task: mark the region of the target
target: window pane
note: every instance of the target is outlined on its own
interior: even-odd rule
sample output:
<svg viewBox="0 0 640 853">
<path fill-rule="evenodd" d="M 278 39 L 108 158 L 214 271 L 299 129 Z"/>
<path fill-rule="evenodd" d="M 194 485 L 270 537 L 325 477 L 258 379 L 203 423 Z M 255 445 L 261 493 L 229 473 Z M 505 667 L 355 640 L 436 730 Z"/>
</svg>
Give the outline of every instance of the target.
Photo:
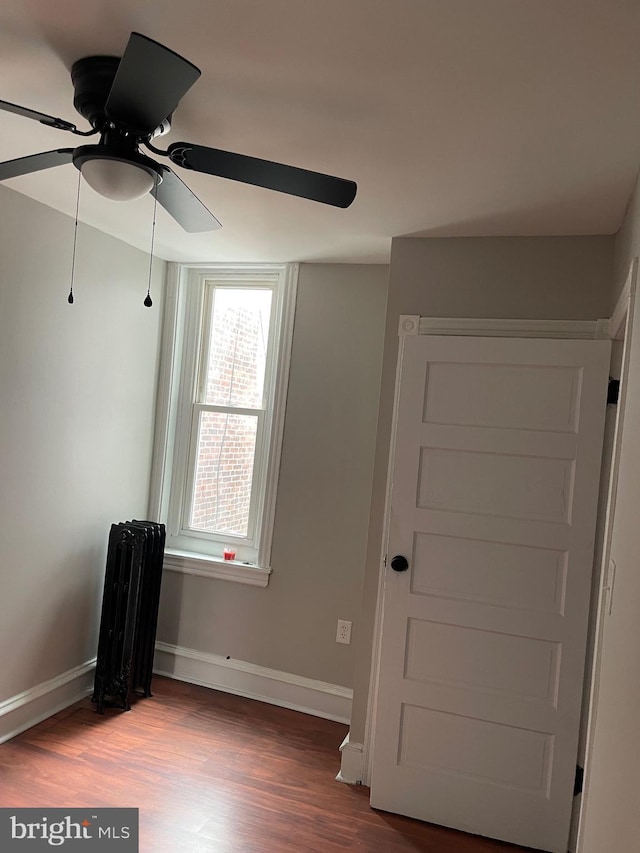
<svg viewBox="0 0 640 853">
<path fill-rule="evenodd" d="M 249 512 L 258 417 L 216 412 L 201 412 L 200 419 L 193 504 L 189 526 L 194 529 L 215 533 L 248 536 Z"/>
<path fill-rule="evenodd" d="M 215 288 L 210 330 L 210 342 L 202 400 L 205 404 L 252 408 L 261 408 L 263 404 L 265 369 L 272 295 L 271 290 L 239 288 Z"/>
</svg>

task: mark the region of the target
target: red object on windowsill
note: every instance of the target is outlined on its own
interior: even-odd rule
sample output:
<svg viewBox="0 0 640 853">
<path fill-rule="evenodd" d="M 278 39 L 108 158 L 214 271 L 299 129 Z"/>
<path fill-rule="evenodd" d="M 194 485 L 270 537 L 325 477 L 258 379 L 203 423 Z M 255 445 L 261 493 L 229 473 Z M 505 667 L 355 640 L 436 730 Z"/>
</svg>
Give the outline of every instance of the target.
<svg viewBox="0 0 640 853">
<path fill-rule="evenodd" d="M 229 547 L 225 547 L 223 550 L 223 556 L 226 561 L 234 560 L 236 556 L 236 549 Z"/>
</svg>

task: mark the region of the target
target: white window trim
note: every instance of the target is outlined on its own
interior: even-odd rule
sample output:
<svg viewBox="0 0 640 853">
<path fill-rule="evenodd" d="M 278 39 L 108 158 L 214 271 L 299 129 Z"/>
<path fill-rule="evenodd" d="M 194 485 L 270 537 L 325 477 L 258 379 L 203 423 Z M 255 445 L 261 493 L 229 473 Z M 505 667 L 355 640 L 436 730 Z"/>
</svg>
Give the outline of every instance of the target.
<svg viewBox="0 0 640 853">
<path fill-rule="evenodd" d="M 270 561 L 275 513 L 277 485 L 283 435 L 298 274 L 298 264 L 188 264 L 168 263 L 162 329 L 153 457 L 150 488 L 149 518 L 167 522 L 170 501 L 171 467 L 174 457 L 179 395 L 175 391 L 183 370 L 184 335 L 196 333 L 193 329 L 185 329 L 185 306 L 189 278 L 203 273 L 222 274 L 231 282 L 235 274 L 240 281 L 249 273 L 274 272 L 284 275 L 284 286 L 281 293 L 282 303 L 276 319 L 279 340 L 271 437 L 267 463 L 268 468 L 267 485 L 261 512 L 262 533 L 256 563 L 232 562 L 198 552 L 194 542 L 194 550 L 165 549 L 164 567 L 172 571 L 266 587 L 271 573 Z"/>
</svg>

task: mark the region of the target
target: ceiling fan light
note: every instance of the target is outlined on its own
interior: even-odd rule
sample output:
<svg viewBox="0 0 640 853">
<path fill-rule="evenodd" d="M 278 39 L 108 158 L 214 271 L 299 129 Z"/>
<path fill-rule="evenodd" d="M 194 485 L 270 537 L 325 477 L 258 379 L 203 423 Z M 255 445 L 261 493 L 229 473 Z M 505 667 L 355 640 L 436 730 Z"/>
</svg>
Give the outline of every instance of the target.
<svg viewBox="0 0 640 853">
<path fill-rule="evenodd" d="M 156 177 L 150 170 L 131 162 L 111 157 L 92 157 L 83 162 L 80 169 L 83 177 L 92 188 L 101 195 L 107 198 L 118 201 L 129 201 L 140 198 L 150 192 L 156 182 Z"/>
</svg>

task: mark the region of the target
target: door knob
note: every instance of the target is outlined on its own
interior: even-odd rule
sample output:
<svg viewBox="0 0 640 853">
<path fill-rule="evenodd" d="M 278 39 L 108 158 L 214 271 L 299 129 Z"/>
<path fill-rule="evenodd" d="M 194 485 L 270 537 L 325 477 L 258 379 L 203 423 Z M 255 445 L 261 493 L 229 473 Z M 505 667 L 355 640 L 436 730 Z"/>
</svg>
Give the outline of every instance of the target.
<svg viewBox="0 0 640 853">
<path fill-rule="evenodd" d="M 397 555 L 392 558 L 391 563 L 391 567 L 394 571 L 399 572 L 403 572 L 407 570 L 409 566 L 407 559 L 401 555 Z"/>
</svg>

